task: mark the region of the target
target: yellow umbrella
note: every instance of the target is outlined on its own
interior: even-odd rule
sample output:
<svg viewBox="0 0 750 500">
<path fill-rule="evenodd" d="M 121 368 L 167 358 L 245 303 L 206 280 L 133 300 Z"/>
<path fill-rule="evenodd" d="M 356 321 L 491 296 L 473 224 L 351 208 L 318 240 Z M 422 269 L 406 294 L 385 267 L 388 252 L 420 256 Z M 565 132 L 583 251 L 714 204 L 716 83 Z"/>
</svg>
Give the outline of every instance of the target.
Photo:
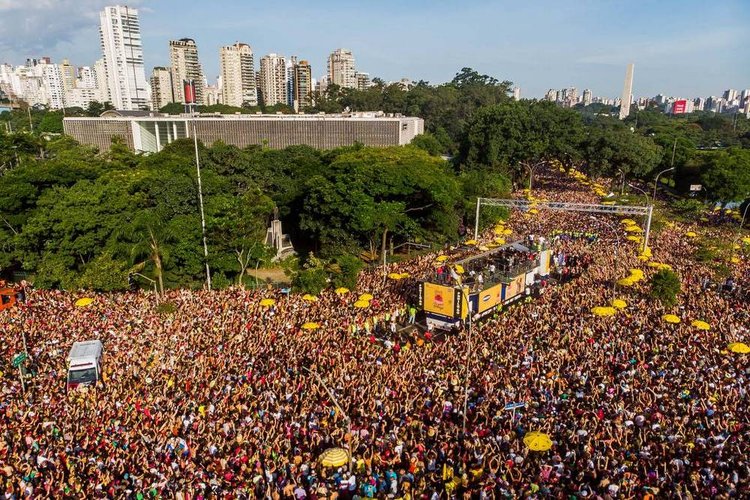
<svg viewBox="0 0 750 500">
<path fill-rule="evenodd" d="M 270 298 L 265 298 L 260 301 L 260 305 L 264 307 L 269 307 L 275 304 L 275 300 Z"/>
<path fill-rule="evenodd" d="M 629 270 L 632 276 L 633 275 L 643 276 L 644 273 L 643 272 L 641 269 L 633 268 Z"/>
<path fill-rule="evenodd" d="M 311 302 L 314 302 L 318 300 L 318 298 L 310 294 L 304 294 L 302 298 L 303 300 Z"/>
<path fill-rule="evenodd" d="M 739 258 L 735 256 L 730 259 L 730 262 L 734 264 L 738 264 L 740 263 L 740 259 Z"/>
<path fill-rule="evenodd" d="M 630 226 L 625 227 L 625 231 L 631 233 L 642 233 L 643 231 L 643 229 L 639 227 L 634 225 L 630 225 Z"/>
<path fill-rule="evenodd" d="M 503 236 L 504 235 L 508 235 L 512 234 L 513 231 L 509 228 L 507 228 L 502 231 Z"/>
<path fill-rule="evenodd" d="M 641 253 L 641 255 L 647 256 L 648 257 L 652 257 L 652 252 L 650 247 L 645 247 Z"/>
<path fill-rule="evenodd" d="M 347 450 L 340 448 L 331 448 L 326 450 L 320 455 L 319 460 L 320 464 L 324 467 L 341 467 L 349 463 L 349 454 Z"/>
<path fill-rule="evenodd" d="M 454 267 L 456 273 L 459 274 L 464 274 L 465 272 L 465 271 L 462 265 L 458 264 L 457 263 Z"/>
<path fill-rule="evenodd" d="M 738 342 L 733 342 L 735 343 L 730 343 L 727 348 L 730 352 L 745 354 L 750 353 L 750 348 L 747 344 Z"/>
<path fill-rule="evenodd" d="M 443 262 L 447 260 L 448 260 L 448 256 L 444 255 L 441 255 L 436 258 L 437 263 L 438 262 Z"/>
<path fill-rule="evenodd" d="M 489 247 L 484 245 L 478 247 L 479 250 L 484 252 L 489 250 Z"/>
<path fill-rule="evenodd" d="M 634 285 L 635 281 L 628 277 L 629 278 L 623 278 L 617 281 L 617 285 L 624 286 L 628 287 Z"/>
<path fill-rule="evenodd" d="M 528 209 L 528 213 L 533 214 L 537 214 L 539 213 L 538 209 L 534 208 L 533 208 L 529 210 Z"/>
<path fill-rule="evenodd" d="M 388 278 L 395 280 L 400 280 L 401 278 L 401 274 L 397 273 L 390 273 L 389 275 L 388 273 Z"/>
<path fill-rule="evenodd" d="M 619 309 L 623 309 L 627 307 L 627 304 L 625 300 L 619 299 L 613 299 L 611 303 L 613 307 Z"/>
<path fill-rule="evenodd" d="M 354 307 L 362 309 L 367 308 L 368 308 L 370 304 L 369 301 L 359 300 L 354 303 Z"/>
<path fill-rule="evenodd" d="M 358 299 L 360 301 L 364 301 L 368 302 L 373 299 L 373 295 L 372 295 L 368 293 L 363 293 L 365 294 L 361 294 Z"/>
<path fill-rule="evenodd" d="M 592 308 L 592 313 L 597 316 L 601 316 L 605 317 L 612 316 L 616 314 L 616 308 L 607 306 L 603 307 L 600 306 Z"/>
<path fill-rule="evenodd" d="M 679 317 L 673 314 L 665 314 L 663 317 L 664 320 L 669 323 L 676 324 L 680 323 L 680 321 L 681 321 Z"/>
<path fill-rule="evenodd" d="M 710 326 L 707 322 L 700 320 L 696 320 L 692 321 L 691 325 L 700 330 L 706 330 L 704 331 L 710 330 Z"/>
<path fill-rule="evenodd" d="M 497 238 L 494 238 L 495 243 L 502 245 L 506 243 L 506 242 L 505 238 L 499 237 L 495 237 Z"/>
<path fill-rule="evenodd" d="M 601 201 L 602 206 L 603 205 L 614 205 L 615 203 L 615 201 L 611 200 Z"/>
<path fill-rule="evenodd" d="M 320 326 L 318 323 L 312 322 L 307 322 L 302 325 L 302 328 L 306 330 L 314 330 L 320 328 Z"/>
<path fill-rule="evenodd" d="M 473 239 L 470 239 L 465 242 L 466 245 L 477 245 L 477 241 Z"/>
<path fill-rule="evenodd" d="M 347 288 L 343 287 L 340 287 L 335 289 L 335 293 L 339 295 L 342 295 L 350 292 L 351 291 Z"/>
<path fill-rule="evenodd" d="M 494 249 L 499 247 L 500 245 L 496 243 L 492 242 L 487 245 L 488 249 Z"/>
<path fill-rule="evenodd" d="M 401 279 L 405 279 L 410 277 L 410 273 L 406 272 L 400 274 Z"/>
<path fill-rule="evenodd" d="M 685 236 L 692 238 L 696 237 L 698 235 L 693 231 L 689 231 L 685 233 Z"/>
<path fill-rule="evenodd" d="M 545 451 L 549 450 L 552 446 L 552 442 L 550 438 L 547 434 L 537 431 L 533 431 L 526 434 L 523 440 L 526 445 L 530 450 L 535 451 Z"/>
<path fill-rule="evenodd" d="M 744 237 L 743 239 L 742 237 L 742 242 L 747 245 L 750 245 L 750 237 Z"/>
<path fill-rule="evenodd" d="M 643 240 L 642 239 L 640 236 L 631 235 L 628 235 L 626 238 L 627 240 L 639 243 Z"/>
<path fill-rule="evenodd" d="M 645 262 L 646 262 L 651 258 L 645 255 L 640 255 L 637 257 L 640 261 Z"/>
<path fill-rule="evenodd" d="M 84 307 L 89 305 L 94 302 L 94 298 L 80 298 L 75 302 L 75 306 L 80 307 Z"/>
</svg>

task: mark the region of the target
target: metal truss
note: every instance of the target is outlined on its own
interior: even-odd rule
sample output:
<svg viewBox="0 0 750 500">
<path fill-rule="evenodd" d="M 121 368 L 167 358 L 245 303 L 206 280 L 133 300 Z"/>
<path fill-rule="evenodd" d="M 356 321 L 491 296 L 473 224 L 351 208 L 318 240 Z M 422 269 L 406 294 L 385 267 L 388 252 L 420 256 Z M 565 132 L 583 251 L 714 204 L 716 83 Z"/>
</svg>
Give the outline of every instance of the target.
<svg viewBox="0 0 750 500">
<path fill-rule="evenodd" d="M 543 201 L 518 199 L 505 199 L 477 198 L 475 225 L 475 240 L 479 236 L 479 215 L 481 205 L 505 207 L 511 209 L 527 210 L 533 208 L 562 211 L 595 213 L 617 215 L 646 216 L 646 226 L 644 242 L 644 247 L 648 246 L 653 209 L 653 205 L 643 206 L 609 205 Z"/>
</svg>

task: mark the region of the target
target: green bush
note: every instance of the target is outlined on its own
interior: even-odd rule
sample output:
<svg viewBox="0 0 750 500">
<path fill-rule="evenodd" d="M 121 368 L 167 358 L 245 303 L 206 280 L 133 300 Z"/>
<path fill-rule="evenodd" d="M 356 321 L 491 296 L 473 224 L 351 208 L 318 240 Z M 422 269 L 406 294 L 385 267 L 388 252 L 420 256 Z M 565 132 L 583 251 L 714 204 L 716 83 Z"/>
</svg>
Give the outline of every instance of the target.
<svg viewBox="0 0 750 500">
<path fill-rule="evenodd" d="M 314 295 L 318 294 L 328 285 L 327 281 L 328 277 L 324 268 L 313 267 L 313 268 L 304 269 L 297 273 L 293 281 L 293 285 L 295 290 Z"/>
<path fill-rule="evenodd" d="M 676 201 L 671 204 L 671 207 L 677 214 L 688 217 L 698 217 L 705 209 L 705 205 L 701 201 L 694 199 L 684 199 Z"/>
<path fill-rule="evenodd" d="M 331 266 L 333 287 L 345 287 L 353 290 L 356 288 L 358 276 L 363 266 L 362 261 L 355 256 L 344 254 L 333 259 Z"/>
<path fill-rule="evenodd" d="M 677 296 L 681 290 L 681 282 L 679 276 L 669 269 L 662 269 L 655 274 L 651 281 L 651 296 L 659 300 L 665 305 L 672 306 L 677 303 Z"/>
</svg>

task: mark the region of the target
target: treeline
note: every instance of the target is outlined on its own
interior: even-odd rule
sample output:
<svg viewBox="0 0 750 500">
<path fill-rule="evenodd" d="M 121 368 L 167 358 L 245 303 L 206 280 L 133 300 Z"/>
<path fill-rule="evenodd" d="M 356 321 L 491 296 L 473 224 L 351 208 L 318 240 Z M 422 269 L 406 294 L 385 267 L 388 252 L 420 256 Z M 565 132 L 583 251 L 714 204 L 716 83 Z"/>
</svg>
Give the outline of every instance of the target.
<svg viewBox="0 0 750 500">
<path fill-rule="evenodd" d="M 409 90 L 378 81 L 366 91 L 344 90 L 332 86 L 311 111 L 380 110 L 424 117 L 428 133 L 417 137 L 411 146 L 380 149 L 357 146 L 325 152 L 299 146 L 276 151 L 257 146 L 242 149 L 222 144 L 200 145 L 210 265 L 216 287 L 244 281 L 248 268 L 268 265 L 272 256 L 262 242 L 274 208 L 303 259 L 295 272 L 298 285 L 311 292 L 330 282 L 349 287 L 361 265 L 358 257 L 380 258 L 385 251 L 406 241 L 439 244 L 455 241 L 472 225 L 476 197 L 506 197 L 512 185 L 527 182 L 529 168 L 553 157 L 597 177 L 611 177 L 619 187 L 622 177 L 652 181 L 658 172 L 675 164 L 674 182 L 679 190 L 700 182 L 705 188 L 700 199 L 728 202 L 743 200 L 750 192 L 750 152 L 747 119 L 713 115 L 674 118 L 646 109 L 622 122 L 604 113 L 583 113 L 547 102 L 510 99 L 510 84 L 464 68 L 450 83 L 434 86 L 422 81 Z M 0 125 L 0 274 L 25 271 L 33 275 L 37 286 L 110 290 L 125 288 L 129 271 L 152 277 L 163 287 L 201 287 L 205 276 L 193 143 L 178 140 L 156 155 L 135 155 L 118 143 L 107 153 L 98 152 L 46 131 L 41 125 L 52 114 L 39 109 L 0 114 L 0 119 L 12 124 L 13 134 Z M 492 223 L 501 213 L 483 210 L 483 224 Z M 35 133 L 20 132 L 30 113 Z M 80 113 L 95 114 L 104 110 L 104 104 Z"/>
<path fill-rule="evenodd" d="M 375 257 L 381 249 L 406 240 L 437 242 L 456 240 L 466 209 L 476 196 L 503 196 L 509 189 L 502 175 L 455 172 L 447 162 L 415 146 L 378 149 L 356 146 L 324 152 L 303 146 L 274 150 L 259 147 L 239 148 L 219 143 L 200 149 L 210 265 L 215 287 L 242 282 L 248 268 L 269 264 L 273 253 L 263 245 L 267 226 L 276 207 L 301 256 L 312 252 L 324 258 L 311 260 L 315 265 L 301 266 L 300 280 L 312 280 L 312 288 L 324 286 L 326 278 L 340 273 L 340 284 L 352 286 L 350 269 L 359 269 L 349 256 L 371 251 Z M 31 273 L 37 286 L 107 290 L 125 289 L 129 272 L 137 272 L 155 279 L 160 287 L 202 287 L 205 276 L 193 143 L 182 139 L 155 155 L 135 155 L 119 142 L 104 155 L 64 137 L 12 149 L 22 135 L 0 136 L 0 152 L 19 151 L 19 156 L 2 157 L 13 165 L 0 176 L 0 267 L 5 274 L 21 270 Z"/>
</svg>

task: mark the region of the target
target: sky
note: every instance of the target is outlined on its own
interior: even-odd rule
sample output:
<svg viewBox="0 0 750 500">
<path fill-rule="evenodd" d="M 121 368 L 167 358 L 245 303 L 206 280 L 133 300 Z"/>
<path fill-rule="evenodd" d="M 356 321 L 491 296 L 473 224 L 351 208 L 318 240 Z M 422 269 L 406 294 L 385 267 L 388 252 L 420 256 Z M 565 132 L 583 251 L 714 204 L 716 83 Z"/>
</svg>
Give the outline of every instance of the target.
<svg viewBox="0 0 750 500">
<path fill-rule="evenodd" d="M 354 52 L 357 70 L 391 81 L 407 78 L 438 83 L 449 81 L 464 66 L 503 80 L 509 80 L 521 88 L 522 97 L 539 98 L 550 88 L 590 88 L 595 96 L 620 96 L 627 63 L 635 63 L 633 94 L 638 97 L 662 94 L 678 97 L 720 95 L 726 88 L 750 89 L 750 0 L 572 0 L 565 2 L 545 0 L 291 0 L 274 2 L 250 0 L 132 0 L 126 4 L 139 9 L 147 78 L 153 66 L 168 65 L 168 40 L 188 37 L 196 41 L 205 74 L 213 84 L 218 74 L 219 47 L 239 41 L 252 45 L 257 67 L 261 56 L 273 52 L 310 61 L 315 78 L 325 75 L 327 55 L 337 48 L 348 48 Z M 98 33 L 99 11 L 113 0 L 0 0 L 0 62 L 22 64 L 27 57 L 50 56 L 56 63 L 67 57 L 75 66 L 91 65 L 101 56 Z"/>
</svg>

